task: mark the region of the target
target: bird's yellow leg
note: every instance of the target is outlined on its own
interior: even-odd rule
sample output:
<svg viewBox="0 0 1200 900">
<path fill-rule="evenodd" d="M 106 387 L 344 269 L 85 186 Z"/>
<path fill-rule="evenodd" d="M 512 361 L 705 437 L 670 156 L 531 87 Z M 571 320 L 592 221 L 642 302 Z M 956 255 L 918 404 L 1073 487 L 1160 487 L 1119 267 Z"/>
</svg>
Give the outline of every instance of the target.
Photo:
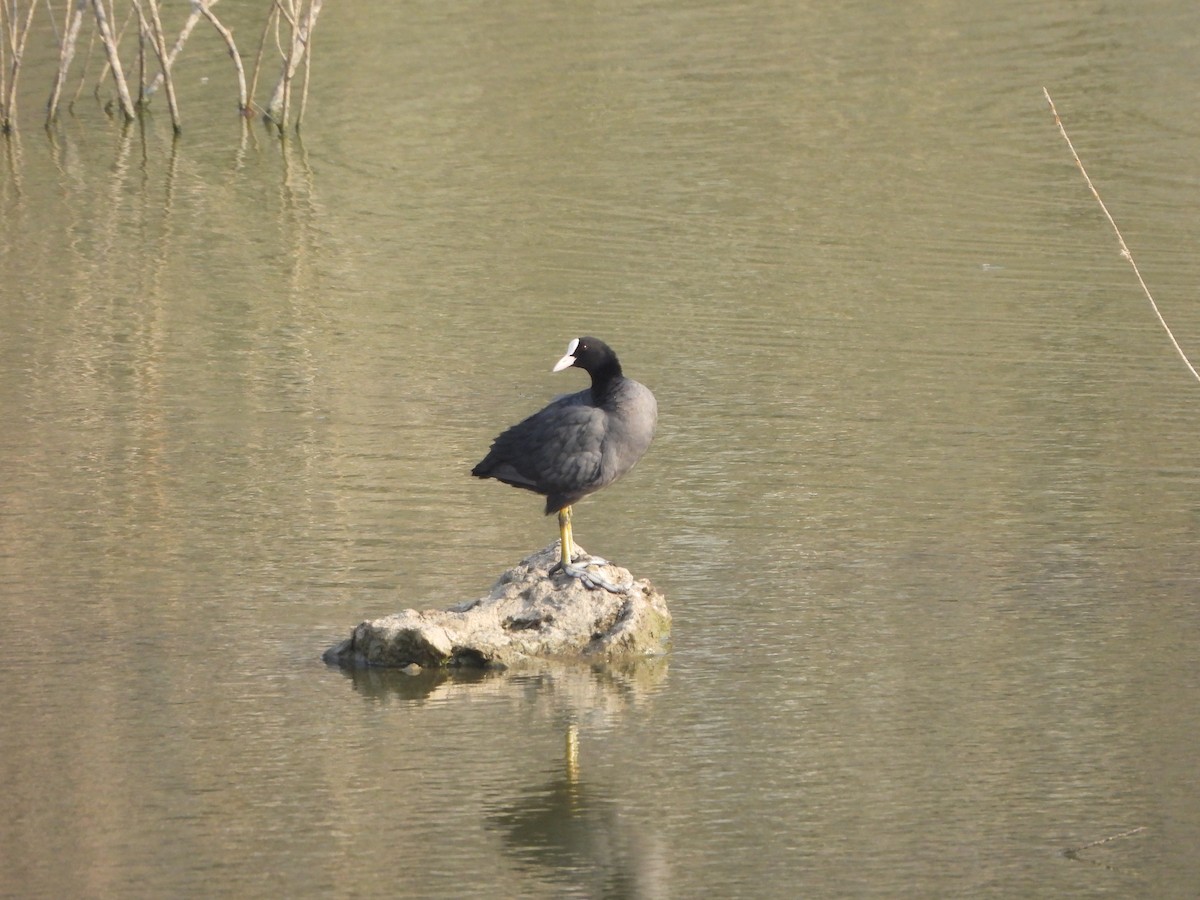
<svg viewBox="0 0 1200 900">
<path fill-rule="evenodd" d="M 571 506 L 568 505 L 559 510 L 558 515 L 560 530 L 560 554 L 561 563 L 564 567 L 570 565 L 574 555 L 573 540 L 571 524 Z"/>
<path fill-rule="evenodd" d="M 582 580 L 586 586 L 593 589 L 602 588 L 611 592 L 624 594 L 629 592 L 631 585 L 623 585 L 615 584 L 596 572 L 590 572 L 573 564 L 575 557 L 571 523 L 571 506 L 566 506 L 559 510 L 558 515 L 560 530 L 560 563 L 551 568 L 552 572 L 560 568 L 568 576 Z M 583 566 L 592 568 L 607 564 L 607 560 L 597 557 L 588 557 Z"/>
</svg>

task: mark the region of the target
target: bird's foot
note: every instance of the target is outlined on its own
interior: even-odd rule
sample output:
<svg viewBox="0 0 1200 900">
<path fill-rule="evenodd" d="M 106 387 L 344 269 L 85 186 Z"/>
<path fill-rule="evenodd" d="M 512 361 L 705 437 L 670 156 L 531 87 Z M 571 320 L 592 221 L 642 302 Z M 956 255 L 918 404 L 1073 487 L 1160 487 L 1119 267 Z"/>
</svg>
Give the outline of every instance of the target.
<svg viewBox="0 0 1200 900">
<path fill-rule="evenodd" d="M 584 557 L 576 561 L 582 561 L 583 565 L 576 565 L 574 561 L 570 563 L 560 562 L 550 569 L 550 575 L 560 570 L 569 577 L 578 579 L 589 589 L 603 589 L 612 593 L 627 594 L 632 589 L 632 584 L 624 585 L 614 583 L 598 572 L 587 571 L 590 568 L 608 565 L 608 561 L 600 557 Z"/>
</svg>

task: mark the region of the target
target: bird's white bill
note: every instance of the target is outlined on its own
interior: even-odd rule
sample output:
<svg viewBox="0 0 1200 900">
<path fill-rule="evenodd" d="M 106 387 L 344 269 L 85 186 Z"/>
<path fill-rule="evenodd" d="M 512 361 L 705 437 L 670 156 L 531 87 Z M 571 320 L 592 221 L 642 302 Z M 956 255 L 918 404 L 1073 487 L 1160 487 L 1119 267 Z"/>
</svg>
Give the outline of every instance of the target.
<svg viewBox="0 0 1200 900">
<path fill-rule="evenodd" d="M 578 346 L 579 340 L 577 337 L 569 343 L 566 354 L 554 365 L 552 372 L 558 372 L 564 369 L 572 366 L 575 362 L 574 354 Z"/>
</svg>

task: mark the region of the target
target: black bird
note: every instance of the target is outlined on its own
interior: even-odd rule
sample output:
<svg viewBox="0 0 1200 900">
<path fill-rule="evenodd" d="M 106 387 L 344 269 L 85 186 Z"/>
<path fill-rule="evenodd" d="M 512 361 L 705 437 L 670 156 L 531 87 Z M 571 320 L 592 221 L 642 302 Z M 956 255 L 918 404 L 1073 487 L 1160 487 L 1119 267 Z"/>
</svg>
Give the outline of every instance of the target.
<svg viewBox="0 0 1200 900">
<path fill-rule="evenodd" d="M 584 497 L 608 485 L 632 469 L 651 444 L 657 421 L 657 403 L 649 388 L 623 376 L 619 360 L 611 348 L 598 338 L 583 336 L 570 341 L 565 355 L 553 366 L 554 373 L 575 365 L 591 375 L 591 388 L 557 398 L 546 407 L 496 437 L 486 457 L 472 469 L 472 476 L 491 478 L 547 496 L 544 514 L 558 512 L 561 558 L 559 565 L 567 575 L 582 579 L 589 587 L 621 592 L 628 590 L 574 564 L 570 508 Z M 585 565 L 603 565 L 605 560 L 592 558 Z"/>
</svg>

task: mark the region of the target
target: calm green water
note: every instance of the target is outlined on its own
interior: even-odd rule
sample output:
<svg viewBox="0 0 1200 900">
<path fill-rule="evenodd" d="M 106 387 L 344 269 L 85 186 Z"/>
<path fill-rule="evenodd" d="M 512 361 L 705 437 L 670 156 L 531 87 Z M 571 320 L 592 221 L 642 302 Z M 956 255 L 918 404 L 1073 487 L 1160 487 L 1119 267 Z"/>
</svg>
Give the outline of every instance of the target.
<svg viewBox="0 0 1200 900">
<path fill-rule="evenodd" d="M 0 896 L 387 896 L 392 897 L 1195 896 L 1200 886 L 1200 666 L 1199 387 L 1174 355 L 1044 107 L 1046 84 L 1181 344 L 1200 359 L 1200 242 L 1199 7 L 1174 0 L 1125 10 L 1103 3 L 783 4 L 331 4 L 320 19 L 304 142 L 237 130 L 228 65 L 216 44 L 178 68 L 186 132 L 173 144 L 163 110 L 144 128 L 121 132 L 87 101 L 48 138 L 37 121 L 43 83 L 30 74 L 21 135 L 5 144 L 0 191 L 0 729 Z M 665 589 L 676 620 L 669 656 L 616 671 L 563 667 L 459 678 L 331 671 L 318 658 L 361 619 L 481 595 L 504 567 L 556 537 L 536 497 L 467 476 L 497 431 L 580 380 L 548 369 L 578 333 L 602 335 L 660 400 L 660 436 L 633 476 L 576 508 L 577 539 Z M 578 769 L 568 767 L 563 746 L 577 727 Z M 1063 851 L 1141 828 L 1068 858 Z"/>
</svg>

